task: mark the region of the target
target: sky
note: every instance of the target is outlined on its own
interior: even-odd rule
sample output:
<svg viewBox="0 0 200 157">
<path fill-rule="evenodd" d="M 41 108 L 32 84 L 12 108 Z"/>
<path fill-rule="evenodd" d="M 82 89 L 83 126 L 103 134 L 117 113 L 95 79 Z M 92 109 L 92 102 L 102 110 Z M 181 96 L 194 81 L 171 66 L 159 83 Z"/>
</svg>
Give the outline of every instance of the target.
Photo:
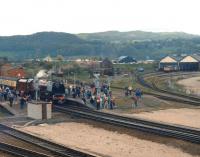
<svg viewBox="0 0 200 157">
<path fill-rule="evenodd" d="M 125 31 L 130 31 L 137 30 L 159 32 L 170 32 L 177 31 L 200 35 L 200 8 L 199 10 L 200 0 L 0 0 L 0 36 L 32 34 L 32 33 L 44 31 L 52 31 L 74 33 L 86 33 L 108 31 L 112 30 Z"/>
</svg>

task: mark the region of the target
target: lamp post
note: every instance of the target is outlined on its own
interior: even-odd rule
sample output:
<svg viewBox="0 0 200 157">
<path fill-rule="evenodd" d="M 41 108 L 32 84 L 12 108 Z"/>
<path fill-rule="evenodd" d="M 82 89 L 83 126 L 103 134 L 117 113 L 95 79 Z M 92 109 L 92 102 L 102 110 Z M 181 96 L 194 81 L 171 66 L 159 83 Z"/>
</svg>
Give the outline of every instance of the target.
<svg viewBox="0 0 200 157">
<path fill-rule="evenodd" d="M 38 95 L 39 85 L 39 81 L 36 75 L 34 78 L 34 86 L 35 92 L 35 96 L 36 102 L 38 99 Z"/>
<path fill-rule="evenodd" d="M 71 72 L 72 75 L 73 73 L 73 82 L 75 88 L 75 72 Z"/>
<path fill-rule="evenodd" d="M 100 74 L 94 74 L 95 78 L 95 85 L 97 89 L 97 94 L 98 96 L 100 92 L 99 85 L 99 78 Z"/>
<path fill-rule="evenodd" d="M 111 90 L 111 86 L 110 88 L 112 77 L 110 77 L 112 76 L 108 77 L 107 81 L 109 89 L 110 92 Z"/>
<path fill-rule="evenodd" d="M 74 88 L 75 86 L 75 71 L 74 73 Z"/>
</svg>

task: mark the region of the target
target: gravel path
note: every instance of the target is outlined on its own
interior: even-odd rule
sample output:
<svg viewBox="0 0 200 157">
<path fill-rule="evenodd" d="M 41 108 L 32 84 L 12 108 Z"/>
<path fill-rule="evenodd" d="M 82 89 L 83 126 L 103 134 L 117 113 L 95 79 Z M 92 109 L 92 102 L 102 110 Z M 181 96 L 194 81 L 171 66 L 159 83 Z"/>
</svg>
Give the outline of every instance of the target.
<svg viewBox="0 0 200 157">
<path fill-rule="evenodd" d="M 170 123 L 182 125 L 198 128 L 200 129 L 200 108 L 193 109 L 187 108 L 181 108 L 179 109 L 170 109 L 162 110 L 147 112 L 142 112 L 138 114 L 127 114 L 125 115 L 132 116 L 130 115 L 136 116 L 142 118 L 153 120 L 157 121 Z"/>
<path fill-rule="evenodd" d="M 189 78 L 180 80 L 177 82 L 178 84 L 183 86 L 186 90 L 186 91 L 188 94 L 192 93 L 196 95 L 200 96 L 200 77 L 193 77 Z"/>
<path fill-rule="evenodd" d="M 51 124 L 45 124 L 37 126 L 33 126 L 22 128 L 25 131 L 32 132 L 32 133 L 65 145 L 94 153 L 94 152 L 100 156 L 127 157 L 135 157 L 133 156 L 142 157 L 178 157 L 185 157 L 200 156 L 200 147 L 189 143 L 177 140 L 165 138 L 144 133 L 140 132 L 139 133 L 132 130 L 127 131 L 127 129 L 110 126 L 103 124 L 98 124 L 92 121 L 92 124 L 75 122 L 74 120 L 63 123 Z M 193 153 L 189 154 L 188 152 Z"/>
</svg>

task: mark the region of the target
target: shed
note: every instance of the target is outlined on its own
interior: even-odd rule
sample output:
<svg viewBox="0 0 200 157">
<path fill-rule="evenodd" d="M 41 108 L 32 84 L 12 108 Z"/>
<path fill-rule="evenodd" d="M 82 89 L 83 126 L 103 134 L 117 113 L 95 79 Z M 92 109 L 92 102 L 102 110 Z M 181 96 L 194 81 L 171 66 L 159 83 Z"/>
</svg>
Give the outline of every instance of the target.
<svg viewBox="0 0 200 157">
<path fill-rule="evenodd" d="M 160 70 L 164 70 L 165 67 L 169 67 L 174 70 L 178 70 L 178 66 L 179 68 L 178 63 L 178 59 L 174 59 L 176 58 L 169 56 L 165 56 L 167 57 L 162 58 L 159 63 L 159 68 Z"/>
<path fill-rule="evenodd" d="M 112 76 L 113 74 L 113 70 L 114 72 L 113 67 L 113 65 L 111 61 L 107 58 L 106 58 L 100 63 L 101 75 L 107 75 Z"/>
<path fill-rule="evenodd" d="M 121 56 L 118 58 L 118 62 L 121 63 L 130 63 L 137 62 L 136 59 L 130 56 Z"/>
<path fill-rule="evenodd" d="M 200 56 L 196 55 L 187 55 L 189 56 L 185 56 L 181 61 L 180 59 L 179 66 L 180 70 L 183 71 L 197 71 L 199 70 L 200 60 Z"/>
</svg>

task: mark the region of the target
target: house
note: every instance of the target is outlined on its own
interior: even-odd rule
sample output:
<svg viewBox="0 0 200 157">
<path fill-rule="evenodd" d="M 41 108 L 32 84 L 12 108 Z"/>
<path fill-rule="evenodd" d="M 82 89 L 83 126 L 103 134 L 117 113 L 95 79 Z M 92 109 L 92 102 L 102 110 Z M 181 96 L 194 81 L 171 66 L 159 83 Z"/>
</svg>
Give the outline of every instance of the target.
<svg viewBox="0 0 200 157">
<path fill-rule="evenodd" d="M 103 60 L 100 64 L 100 69 L 101 75 L 107 75 L 112 76 L 114 73 L 113 63 L 107 58 Z"/>
</svg>

